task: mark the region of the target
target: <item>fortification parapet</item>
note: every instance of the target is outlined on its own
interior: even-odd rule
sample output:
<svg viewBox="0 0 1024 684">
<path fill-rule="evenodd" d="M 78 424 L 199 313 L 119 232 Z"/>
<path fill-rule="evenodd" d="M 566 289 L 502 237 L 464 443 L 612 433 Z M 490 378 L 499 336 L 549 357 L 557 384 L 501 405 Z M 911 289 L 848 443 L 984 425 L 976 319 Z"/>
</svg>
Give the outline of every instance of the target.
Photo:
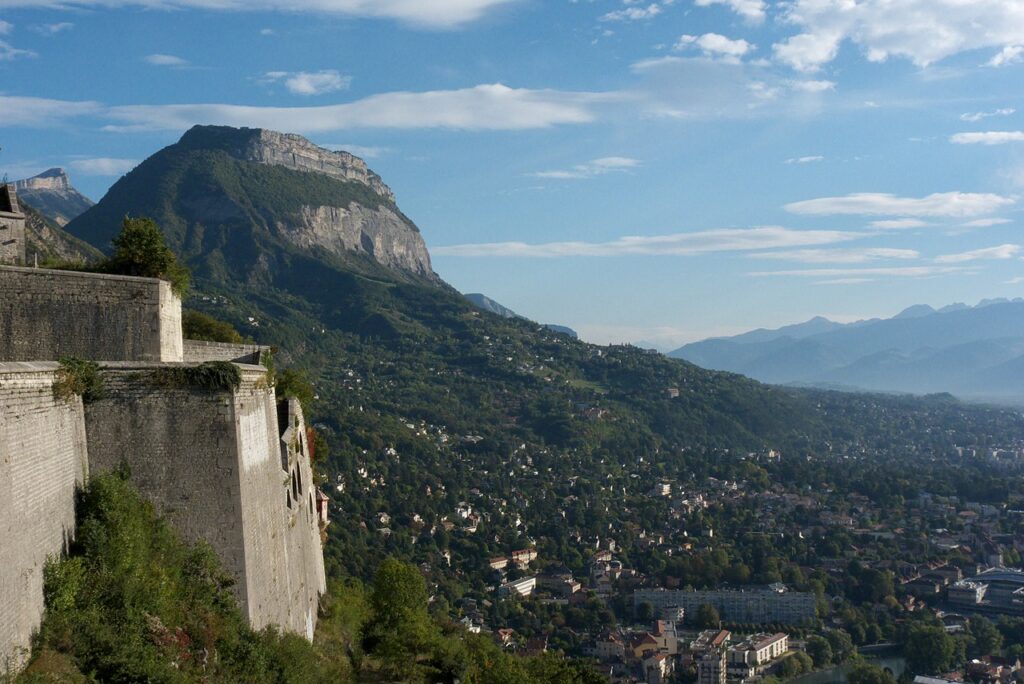
<svg viewBox="0 0 1024 684">
<path fill-rule="evenodd" d="M 259 365 L 267 359 L 270 353 L 270 347 L 256 344 L 238 344 L 213 342 L 185 339 L 183 350 L 183 361 L 197 363 L 207 361 L 229 361 L 248 364 Z"/>
<path fill-rule="evenodd" d="M 83 407 L 80 398 L 61 399 L 56 397 L 53 389 L 60 367 L 55 363 L 0 363 L 0 527 L 0 674 L 9 669 L 18 669 L 28 657 L 32 633 L 39 627 L 44 608 L 43 567 L 48 557 L 63 552 L 74 533 L 75 521 L 75 490 L 83 484 L 89 470 Z"/>
<path fill-rule="evenodd" d="M 168 283 L 157 279 L 55 270 L 0 266 L 0 361 L 56 360 L 67 355 L 98 361 L 151 361 L 180 362 L 183 358 L 181 304 Z"/>
</svg>

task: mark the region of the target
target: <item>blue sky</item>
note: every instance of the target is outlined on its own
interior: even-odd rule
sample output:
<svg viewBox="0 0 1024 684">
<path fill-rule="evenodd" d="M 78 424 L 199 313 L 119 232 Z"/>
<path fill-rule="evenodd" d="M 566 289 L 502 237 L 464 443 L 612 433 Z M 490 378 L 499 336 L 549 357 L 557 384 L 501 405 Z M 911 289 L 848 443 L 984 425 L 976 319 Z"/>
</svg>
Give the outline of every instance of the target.
<svg viewBox="0 0 1024 684">
<path fill-rule="evenodd" d="M 1019 235 L 1024 201 L 1024 3 L 1015 0 L 326 0 L 0 0 L 0 171 L 13 179 L 63 165 L 79 188 L 97 200 L 121 174 L 198 122 L 258 126 L 293 132 L 365 157 L 394 189 L 402 209 L 420 225 L 439 273 L 461 291 L 479 291 L 534 319 L 573 326 L 592 342 L 652 341 L 665 348 L 703 337 L 795 322 L 820 314 L 843 320 L 894 314 L 906 306 L 1024 295 L 1024 237 Z"/>
</svg>

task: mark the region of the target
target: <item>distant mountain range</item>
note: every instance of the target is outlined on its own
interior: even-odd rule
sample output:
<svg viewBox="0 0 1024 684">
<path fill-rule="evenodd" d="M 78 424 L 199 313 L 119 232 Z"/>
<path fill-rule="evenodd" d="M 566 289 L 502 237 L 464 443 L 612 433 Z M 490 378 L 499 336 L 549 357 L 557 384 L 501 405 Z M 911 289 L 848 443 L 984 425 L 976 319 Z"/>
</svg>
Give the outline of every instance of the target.
<svg viewBox="0 0 1024 684">
<path fill-rule="evenodd" d="M 66 172 L 60 168 L 52 168 L 29 179 L 16 181 L 15 186 L 19 197 L 50 219 L 60 227 L 62 227 L 94 205 L 94 202 L 72 186 Z"/>
<path fill-rule="evenodd" d="M 505 318 L 517 318 L 525 320 L 529 320 L 481 293 L 470 293 L 463 296 L 477 307 L 483 310 L 496 314 Z M 553 324 L 541 324 L 546 328 L 552 331 L 568 335 L 574 339 L 578 339 L 578 333 L 569 327 Z"/>
<path fill-rule="evenodd" d="M 672 357 L 684 359 L 710 369 L 737 372 L 768 383 L 878 391 L 921 393 L 949 392 L 964 398 L 1024 403 L 1024 299 L 987 299 L 972 307 L 958 303 L 938 309 L 925 305 L 912 306 L 890 319 L 872 319 L 843 324 L 820 317 L 774 330 L 759 329 L 734 337 L 710 339 L 686 345 L 668 354 Z"/>
</svg>

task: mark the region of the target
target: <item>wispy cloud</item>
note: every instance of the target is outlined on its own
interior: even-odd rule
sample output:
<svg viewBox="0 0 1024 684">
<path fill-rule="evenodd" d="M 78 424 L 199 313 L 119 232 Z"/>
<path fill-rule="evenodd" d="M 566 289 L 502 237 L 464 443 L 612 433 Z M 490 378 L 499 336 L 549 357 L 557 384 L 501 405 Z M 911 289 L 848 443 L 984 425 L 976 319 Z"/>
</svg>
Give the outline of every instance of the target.
<svg viewBox="0 0 1024 684">
<path fill-rule="evenodd" d="M 757 47 L 743 39 L 732 39 L 717 33 L 706 33 L 700 36 L 685 34 L 680 37 L 673 49 L 677 51 L 683 51 L 697 48 L 706 56 L 737 61 Z"/>
<path fill-rule="evenodd" d="M 870 222 L 870 227 L 885 230 L 898 230 L 919 228 L 926 227 L 933 224 L 917 219 L 893 219 L 889 220 L 879 220 Z"/>
<path fill-rule="evenodd" d="M 393 19 L 430 28 L 453 28 L 472 22 L 501 6 L 511 4 L 517 0 L 289 0 L 70 0 L 66 2 L 50 2 L 42 0 L 1 0 L 0 6 L 9 8 L 50 6 L 72 8 L 102 8 L 139 7 L 155 9 L 202 9 L 209 10 L 306 12 L 310 13 L 347 15 L 357 17 Z"/>
<path fill-rule="evenodd" d="M 315 72 L 291 72 L 279 71 L 267 72 L 262 80 L 266 83 L 283 82 L 287 90 L 294 94 L 309 96 L 319 95 L 348 89 L 352 80 L 351 76 L 343 75 L 336 70 L 323 70 Z"/>
<path fill-rule="evenodd" d="M 978 227 L 989 227 L 997 225 L 1003 225 L 1013 223 L 1012 219 L 1002 218 L 985 218 L 983 219 L 978 219 L 967 222 L 963 224 L 963 227 L 973 228 Z"/>
<path fill-rule="evenodd" d="M 69 166 L 75 171 L 83 175 L 92 176 L 118 176 L 127 173 L 140 163 L 136 160 L 100 157 L 96 158 L 78 159 L 70 162 Z"/>
<path fill-rule="evenodd" d="M 731 8 L 735 12 L 745 19 L 753 23 L 758 23 L 764 20 L 766 9 L 766 3 L 762 0 L 696 0 L 695 6 L 705 7 L 717 4 L 725 5 Z"/>
<path fill-rule="evenodd" d="M 753 258 L 792 261 L 804 263 L 863 263 L 873 261 L 890 259 L 901 260 L 912 260 L 921 257 L 917 250 L 884 248 L 838 248 L 836 249 L 807 249 L 756 253 L 748 256 Z"/>
<path fill-rule="evenodd" d="M 1001 67 L 1021 62 L 1024 58 L 1024 45 L 1016 44 L 1018 45 L 1009 45 L 1004 47 L 986 63 L 986 66 L 995 67 Z"/>
<path fill-rule="evenodd" d="M 190 63 L 183 58 L 174 55 L 157 53 L 148 55 L 144 59 L 147 63 L 156 66 L 179 67 L 186 66 Z"/>
<path fill-rule="evenodd" d="M 626 171 L 637 168 L 641 164 L 640 160 L 624 157 L 604 157 L 581 164 L 576 165 L 569 169 L 535 172 L 528 175 L 535 177 L 551 179 L 584 179 L 616 172 Z"/>
<path fill-rule="evenodd" d="M 634 21 L 650 19 L 662 13 L 662 7 L 656 3 L 652 3 L 645 7 L 627 7 L 622 9 L 609 12 L 601 16 L 600 20 L 604 22 L 621 21 Z"/>
<path fill-rule="evenodd" d="M 1004 260 L 1014 258 L 1021 250 L 1021 246 L 1016 244 L 1005 244 L 997 246 L 973 250 L 961 253 L 944 255 L 938 257 L 934 260 L 939 263 L 959 263 L 980 260 Z"/>
<path fill-rule="evenodd" d="M 955 144 L 973 144 L 996 145 L 1014 142 L 1024 142 L 1024 131 L 988 131 L 986 132 L 971 132 L 959 133 L 951 136 L 950 141 Z"/>
<path fill-rule="evenodd" d="M 600 257 L 639 255 L 670 256 L 685 256 L 718 252 L 746 251 L 831 244 L 857 239 L 862 234 L 827 230 L 796 230 L 775 226 L 745 229 L 722 229 L 654 236 L 629 236 L 602 243 L 575 241 L 534 244 L 511 242 L 468 244 L 436 247 L 431 250 L 434 255 L 458 257 L 517 257 L 521 258 Z"/>
<path fill-rule="evenodd" d="M 820 155 L 814 155 L 812 156 L 807 156 L 791 158 L 785 160 L 785 164 L 806 164 L 824 161 L 825 157 Z"/>
<path fill-rule="evenodd" d="M 989 214 L 1016 203 L 1014 199 L 995 194 L 981 193 L 947 192 L 934 194 L 921 198 L 907 198 L 884 193 L 855 193 L 840 197 L 825 197 L 787 204 L 784 208 L 791 213 L 810 215 L 872 215 L 918 217 L 968 217 Z"/>
<path fill-rule="evenodd" d="M 0 20 L 0 35 L 7 35 L 11 33 L 14 27 L 11 23 L 4 20 Z"/>
<path fill-rule="evenodd" d="M 41 24 L 32 26 L 32 30 L 42 35 L 49 36 L 55 35 L 65 31 L 71 30 L 74 26 L 74 24 L 70 22 L 59 22 L 53 23 Z"/>
<path fill-rule="evenodd" d="M 963 273 L 968 272 L 968 268 L 953 266 L 908 266 L 904 267 L 841 268 L 805 269 L 792 270 L 751 272 L 748 276 L 759 277 L 789 277 L 812 278 L 840 278 L 850 282 L 848 278 L 855 278 L 859 279 L 876 276 L 883 277 L 916 278 Z"/>
<path fill-rule="evenodd" d="M 971 122 L 977 122 L 987 118 L 1002 116 L 1008 116 L 1013 114 L 1017 111 L 1012 108 L 1000 108 L 989 112 L 980 112 L 964 113 L 959 117 L 962 121 Z"/>
<path fill-rule="evenodd" d="M 596 120 L 598 107 L 628 99 L 628 95 L 617 93 L 596 93 L 510 88 L 499 83 L 456 90 L 384 93 L 342 104 L 304 107 L 271 107 L 219 104 L 185 104 L 105 106 L 94 102 L 80 102 L 0 95 L 0 127 L 19 126 L 45 127 L 88 115 L 102 122 L 104 130 L 118 132 L 151 131 L 182 131 L 199 124 L 259 127 L 305 134 L 313 134 L 359 128 L 415 129 L 442 128 L 473 131 L 538 129 L 561 125 L 590 123 Z"/>
</svg>

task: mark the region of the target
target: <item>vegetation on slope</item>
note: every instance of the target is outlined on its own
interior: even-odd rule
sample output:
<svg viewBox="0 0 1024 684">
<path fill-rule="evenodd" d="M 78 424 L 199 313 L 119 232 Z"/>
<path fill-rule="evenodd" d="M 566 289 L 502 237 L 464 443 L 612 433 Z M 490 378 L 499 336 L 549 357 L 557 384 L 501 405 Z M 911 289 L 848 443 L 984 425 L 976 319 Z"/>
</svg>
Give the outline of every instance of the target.
<svg viewBox="0 0 1024 684">
<path fill-rule="evenodd" d="M 333 583 L 332 594 L 325 599 L 316 641 L 313 645 L 296 635 L 250 630 L 231 593 L 232 579 L 222 570 L 213 552 L 204 545 L 186 545 L 129 483 L 125 472 L 93 478 L 77 503 L 77 536 L 67 557 L 48 563 L 45 572 L 46 611 L 30 664 L 15 682 L 284 682 L 429 681 L 498 682 L 510 684 L 582 684 L 596 681 L 582 666 L 556 657 L 518 658 L 502 652 L 488 640 L 436 622 L 428 614 L 425 581 L 415 568 L 392 560 L 382 565 L 372 589 L 365 591 L 357 582 Z"/>
</svg>

